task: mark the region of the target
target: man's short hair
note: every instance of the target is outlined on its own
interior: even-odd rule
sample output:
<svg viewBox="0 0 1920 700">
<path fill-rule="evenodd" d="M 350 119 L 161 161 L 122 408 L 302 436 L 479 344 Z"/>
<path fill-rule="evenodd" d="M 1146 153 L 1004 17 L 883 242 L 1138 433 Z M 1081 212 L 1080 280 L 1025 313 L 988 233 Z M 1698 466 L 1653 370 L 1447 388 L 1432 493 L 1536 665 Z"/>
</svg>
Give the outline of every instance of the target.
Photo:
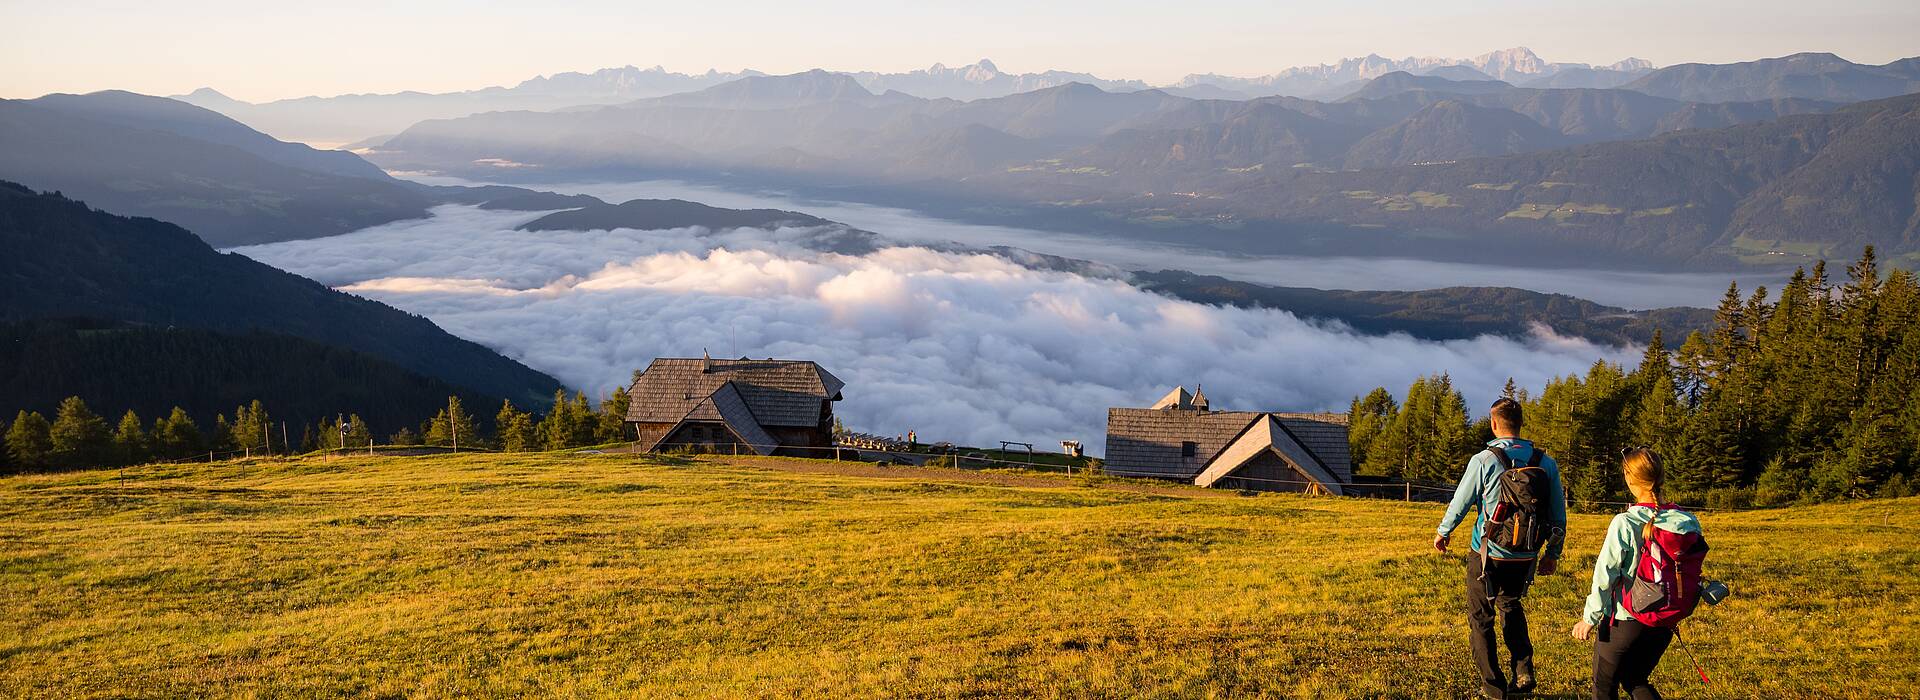
<svg viewBox="0 0 1920 700">
<path fill-rule="evenodd" d="M 1522 405 L 1514 399 L 1503 397 L 1494 402 L 1491 407 L 1490 414 L 1492 420 L 1514 428 L 1523 427 Z"/>
</svg>

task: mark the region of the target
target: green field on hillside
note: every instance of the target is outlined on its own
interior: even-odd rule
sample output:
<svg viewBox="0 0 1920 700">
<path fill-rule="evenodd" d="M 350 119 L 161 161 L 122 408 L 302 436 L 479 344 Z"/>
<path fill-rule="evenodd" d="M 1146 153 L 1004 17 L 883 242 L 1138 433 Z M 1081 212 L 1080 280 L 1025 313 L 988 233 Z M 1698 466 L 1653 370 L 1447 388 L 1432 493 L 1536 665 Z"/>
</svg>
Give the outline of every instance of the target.
<svg viewBox="0 0 1920 700">
<path fill-rule="evenodd" d="M 1250 495 L 1121 481 L 782 460 L 488 454 L 238 462 L 0 478 L 0 697 L 1004 697 L 1461 697 L 1474 688 L 1464 633 L 1459 560 L 1427 549 L 1438 505 L 1281 495 Z M 1920 499 L 1702 516 L 1714 549 L 1707 571 L 1733 585 L 1735 598 L 1687 623 L 1686 640 L 1720 685 L 1711 697 L 1909 697 L 1920 685 Z M 1587 693 L 1588 646 L 1564 636 L 1575 619 L 1605 517 L 1576 516 L 1563 573 L 1539 581 L 1530 600 L 1544 698 Z M 1655 678 L 1670 698 L 1708 697 L 1676 650 Z"/>
</svg>

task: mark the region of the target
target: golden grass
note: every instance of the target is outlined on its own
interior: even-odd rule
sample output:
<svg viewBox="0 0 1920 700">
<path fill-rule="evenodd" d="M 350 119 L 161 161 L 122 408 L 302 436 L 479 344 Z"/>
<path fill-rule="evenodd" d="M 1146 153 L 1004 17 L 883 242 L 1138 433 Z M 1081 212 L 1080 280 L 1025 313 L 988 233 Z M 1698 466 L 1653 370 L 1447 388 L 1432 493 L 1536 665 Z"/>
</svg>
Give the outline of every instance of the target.
<svg viewBox="0 0 1920 700">
<path fill-rule="evenodd" d="M 0 478 L 0 697 L 578 697 L 1459 697 L 1473 688 L 1461 620 L 1461 564 L 1427 550 L 1438 505 L 1222 492 L 1106 480 L 860 466 L 793 460 L 696 461 L 624 456 L 467 455 L 412 458 L 364 457 L 166 467 Z M 1912 499 L 1704 517 L 1715 549 L 1708 571 L 1731 582 L 1737 597 L 1688 623 L 1688 640 L 1722 685 L 1718 697 L 1893 697 L 1919 687 L 1920 500 Z M 1529 601 L 1545 692 L 1585 694 L 1588 646 L 1567 638 L 1606 518 L 1577 516 L 1564 573 L 1540 581 Z M 1677 653 L 1656 676 L 1672 698 L 1702 696 Z"/>
</svg>

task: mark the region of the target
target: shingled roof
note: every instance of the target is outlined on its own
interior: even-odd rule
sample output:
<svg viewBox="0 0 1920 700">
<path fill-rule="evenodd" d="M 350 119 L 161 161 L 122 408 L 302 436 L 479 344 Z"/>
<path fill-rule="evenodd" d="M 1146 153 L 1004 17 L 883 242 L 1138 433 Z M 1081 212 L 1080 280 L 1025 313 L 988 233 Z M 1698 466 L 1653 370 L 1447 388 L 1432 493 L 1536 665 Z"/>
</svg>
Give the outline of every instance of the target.
<svg viewBox="0 0 1920 700">
<path fill-rule="evenodd" d="M 753 420 L 761 426 L 788 427 L 815 427 L 821 422 L 821 401 L 839 400 L 844 383 L 816 363 L 798 360 L 726 360 L 699 358 L 656 358 L 630 388 L 629 422 L 678 423 L 729 382 Z M 725 413 L 725 405 L 714 404 L 710 410 Z"/>
<path fill-rule="evenodd" d="M 1327 482 L 1329 492 L 1340 493 L 1337 484 L 1351 482 L 1351 458 L 1349 452 L 1346 414 L 1326 413 L 1210 411 L 1201 407 L 1179 387 L 1148 408 L 1110 408 L 1104 470 L 1119 476 L 1140 476 L 1192 480 L 1209 471 L 1218 471 L 1208 481 L 1216 481 L 1237 469 L 1247 455 L 1224 455 L 1231 447 L 1250 454 L 1269 451 L 1296 465 L 1296 469 L 1318 481 Z M 1193 443 L 1192 456 L 1186 454 L 1185 443 Z"/>
<path fill-rule="evenodd" d="M 1212 458 L 1193 482 L 1197 485 L 1207 487 L 1233 475 L 1265 452 L 1271 452 L 1302 477 L 1316 483 L 1327 492 L 1337 495 L 1341 494 L 1343 479 L 1333 474 L 1323 460 L 1302 442 L 1287 426 L 1287 422 L 1274 414 L 1263 414 L 1223 450 Z"/>
</svg>

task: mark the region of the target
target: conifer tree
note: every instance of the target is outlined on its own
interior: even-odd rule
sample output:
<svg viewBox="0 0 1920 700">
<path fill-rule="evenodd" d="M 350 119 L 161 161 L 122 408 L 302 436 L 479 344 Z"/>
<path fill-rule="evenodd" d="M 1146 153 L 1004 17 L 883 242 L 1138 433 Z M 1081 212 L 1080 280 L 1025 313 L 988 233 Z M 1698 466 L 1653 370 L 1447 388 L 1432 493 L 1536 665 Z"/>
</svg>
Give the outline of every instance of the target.
<svg viewBox="0 0 1920 700">
<path fill-rule="evenodd" d="M 128 410 L 120 420 L 113 434 L 112 439 L 115 460 L 121 464 L 138 464 L 147 460 L 151 454 L 147 436 L 143 429 L 142 421 L 133 410 Z"/>
<path fill-rule="evenodd" d="M 409 428 L 403 426 L 400 430 L 390 436 L 389 440 L 390 444 L 398 446 L 412 446 L 422 444 L 420 436 Z"/>
<path fill-rule="evenodd" d="M 250 456 L 256 453 L 264 453 L 270 448 L 271 438 L 267 433 L 270 420 L 260 400 L 254 400 L 250 404 L 237 407 L 235 411 L 235 420 L 231 427 L 234 446 Z"/>
<path fill-rule="evenodd" d="M 1390 425 L 1398 411 L 1398 406 L 1389 391 L 1382 387 L 1373 390 L 1363 397 L 1356 397 L 1351 404 L 1349 414 L 1349 442 L 1354 472 L 1364 474 L 1377 474 L 1366 460 L 1374 440 Z"/>
<path fill-rule="evenodd" d="M 207 447 L 210 451 L 219 452 L 230 452 L 236 450 L 235 446 L 231 424 L 224 414 L 216 414 L 213 428 L 206 438 Z"/>
<path fill-rule="evenodd" d="M 423 432 L 426 444 L 437 446 L 481 447 L 485 443 L 472 417 L 464 408 L 457 396 L 449 396 L 447 407 L 439 411 Z"/>
<path fill-rule="evenodd" d="M 55 465 L 65 467 L 99 466 L 106 463 L 111 453 L 111 433 L 105 421 L 91 411 L 79 397 L 73 396 L 62 401 L 51 426 L 52 460 Z"/>
<path fill-rule="evenodd" d="M 6 437 L 6 448 L 16 469 L 40 468 L 49 466 L 53 450 L 49 423 L 44 416 L 37 412 L 30 412 L 22 410 L 16 416 L 9 427 Z"/>
<path fill-rule="evenodd" d="M 583 393 L 576 400 L 569 400 L 564 391 L 556 391 L 553 408 L 540 423 L 538 430 L 543 448 L 549 450 L 559 450 L 589 445 L 594 427 Z"/>
<path fill-rule="evenodd" d="M 538 437 L 531 416 L 514 408 L 510 400 L 503 400 L 503 404 L 495 419 L 497 434 L 497 442 L 502 451 L 521 452 L 539 449 Z"/>
<path fill-rule="evenodd" d="M 625 425 L 627 412 L 630 405 L 630 399 L 626 387 L 616 387 L 600 405 L 600 410 L 597 416 L 598 423 L 595 443 L 609 443 L 625 441 L 626 437 Z"/>
<path fill-rule="evenodd" d="M 202 434 L 193 420 L 182 408 L 175 406 L 165 419 L 157 419 L 153 437 L 156 452 L 163 458 L 178 459 L 204 453 L 207 448 Z"/>
<path fill-rule="evenodd" d="M 597 443 L 600 427 L 599 419 L 595 416 L 591 403 L 584 393 L 577 391 L 570 407 L 571 425 L 573 436 L 571 441 L 574 446 L 585 446 Z"/>
</svg>

